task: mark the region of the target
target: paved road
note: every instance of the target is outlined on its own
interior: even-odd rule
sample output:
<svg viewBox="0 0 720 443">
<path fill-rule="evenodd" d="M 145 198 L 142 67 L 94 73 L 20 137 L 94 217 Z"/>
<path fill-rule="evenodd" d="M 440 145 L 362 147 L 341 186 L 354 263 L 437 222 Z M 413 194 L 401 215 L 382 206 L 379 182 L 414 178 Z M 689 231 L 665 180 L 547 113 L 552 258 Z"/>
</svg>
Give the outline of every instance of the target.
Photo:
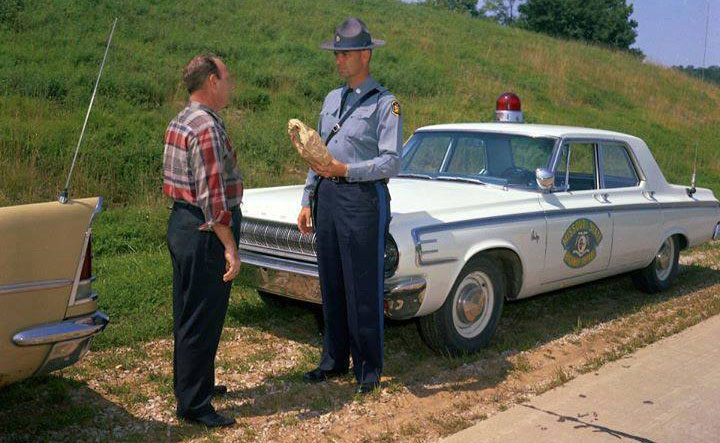
<svg viewBox="0 0 720 443">
<path fill-rule="evenodd" d="M 550 443 L 575 442 L 591 443 L 600 442 L 720 442 L 720 316 L 715 316 L 682 332 L 644 348 L 630 356 L 604 366 L 597 371 L 582 375 L 563 386 L 544 393 L 525 404 L 517 405 L 444 440 L 446 443 L 493 442 L 511 443 L 516 442 Z"/>
</svg>

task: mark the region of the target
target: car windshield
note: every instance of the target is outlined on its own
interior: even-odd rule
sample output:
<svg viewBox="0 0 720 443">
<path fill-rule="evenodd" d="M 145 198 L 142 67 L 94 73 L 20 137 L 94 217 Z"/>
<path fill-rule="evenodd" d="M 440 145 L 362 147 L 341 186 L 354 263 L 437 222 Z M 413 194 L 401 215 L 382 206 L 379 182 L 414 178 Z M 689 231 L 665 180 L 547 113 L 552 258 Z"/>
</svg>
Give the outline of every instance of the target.
<svg viewBox="0 0 720 443">
<path fill-rule="evenodd" d="M 417 132 L 410 139 L 403 150 L 402 167 L 399 176 L 412 178 L 461 181 L 538 189 L 535 177 L 535 168 L 549 168 L 551 158 L 556 139 L 548 137 L 534 137 L 497 133 L 469 132 Z"/>
</svg>

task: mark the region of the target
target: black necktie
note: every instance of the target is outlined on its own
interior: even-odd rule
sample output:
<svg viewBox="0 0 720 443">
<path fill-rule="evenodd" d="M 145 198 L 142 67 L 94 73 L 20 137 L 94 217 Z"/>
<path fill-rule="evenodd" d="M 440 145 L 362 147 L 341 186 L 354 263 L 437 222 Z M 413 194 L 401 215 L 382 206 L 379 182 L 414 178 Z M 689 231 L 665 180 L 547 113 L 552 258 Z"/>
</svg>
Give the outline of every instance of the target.
<svg viewBox="0 0 720 443">
<path fill-rule="evenodd" d="M 347 99 L 347 98 L 352 91 L 352 88 L 348 87 L 347 87 L 342 96 L 341 101 L 339 112 L 339 117 L 341 117 L 344 110 Z"/>
</svg>

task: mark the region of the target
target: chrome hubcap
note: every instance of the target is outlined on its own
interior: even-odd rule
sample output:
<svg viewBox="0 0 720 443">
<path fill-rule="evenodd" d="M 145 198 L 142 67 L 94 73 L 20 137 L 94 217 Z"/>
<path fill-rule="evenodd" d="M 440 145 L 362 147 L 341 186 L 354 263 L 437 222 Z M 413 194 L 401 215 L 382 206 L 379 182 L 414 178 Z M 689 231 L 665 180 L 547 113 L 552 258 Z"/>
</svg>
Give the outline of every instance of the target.
<svg viewBox="0 0 720 443">
<path fill-rule="evenodd" d="M 655 258 L 655 269 L 656 275 L 659 280 L 664 280 L 668 278 L 672 269 L 674 254 L 674 243 L 671 237 L 665 240 Z"/>
<path fill-rule="evenodd" d="M 485 273 L 477 271 L 469 274 L 463 279 L 454 294 L 454 299 L 453 320 L 457 331 L 463 336 L 467 338 L 471 338 L 475 336 L 483 330 L 489 320 L 492 310 L 494 289 L 491 281 Z"/>
</svg>

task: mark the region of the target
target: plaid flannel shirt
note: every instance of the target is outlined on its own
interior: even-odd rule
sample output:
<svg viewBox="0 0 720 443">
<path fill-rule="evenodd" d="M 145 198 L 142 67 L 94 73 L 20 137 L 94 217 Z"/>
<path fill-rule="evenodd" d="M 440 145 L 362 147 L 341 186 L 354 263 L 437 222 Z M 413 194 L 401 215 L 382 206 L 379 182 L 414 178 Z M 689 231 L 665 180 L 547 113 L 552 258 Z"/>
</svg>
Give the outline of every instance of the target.
<svg viewBox="0 0 720 443">
<path fill-rule="evenodd" d="M 236 156 L 222 120 L 211 108 L 195 102 L 190 102 L 169 124 L 165 134 L 163 194 L 175 200 L 188 203 L 200 208 L 204 214 L 205 222 L 198 229 L 211 231 L 213 224 L 232 225 L 231 211 L 241 203 L 243 192 L 242 176 L 237 168 Z"/>
</svg>

